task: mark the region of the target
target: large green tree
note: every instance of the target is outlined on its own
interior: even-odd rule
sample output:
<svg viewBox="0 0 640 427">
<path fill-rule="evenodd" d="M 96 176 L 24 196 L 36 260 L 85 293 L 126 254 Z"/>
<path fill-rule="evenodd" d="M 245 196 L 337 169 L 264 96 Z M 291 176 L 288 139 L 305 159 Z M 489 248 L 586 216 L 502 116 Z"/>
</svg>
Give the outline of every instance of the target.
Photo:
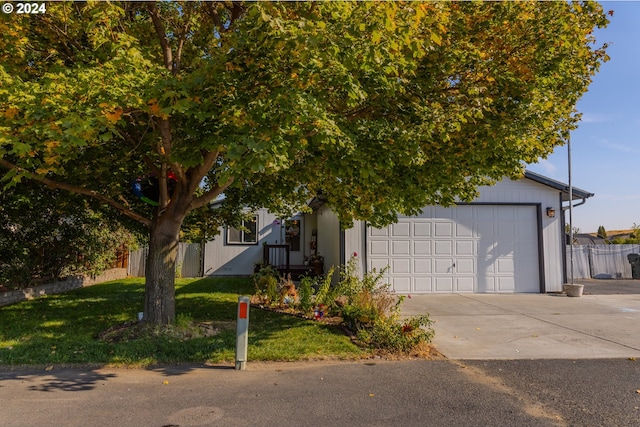
<svg viewBox="0 0 640 427">
<path fill-rule="evenodd" d="M 97 199 L 147 227 L 150 233 L 145 304 L 145 320 L 162 325 L 174 320 L 174 267 L 179 231 L 185 217 L 224 192 L 229 205 L 265 206 L 279 212 L 321 192 L 343 221 L 366 219 L 376 226 L 391 222 L 397 213 L 414 214 L 426 204 L 449 204 L 474 197 L 477 185 L 522 173 L 523 164 L 548 155 L 576 124 L 575 105 L 606 55 L 594 42 L 592 31 L 608 22 L 597 2 L 526 2 L 136 2 L 48 3 L 45 15 L 2 15 L 0 38 L 0 165 L 6 169 L 5 183 L 20 185 L 25 178 Z M 153 208 L 130 197 L 129 180 L 153 172 L 159 179 L 159 205 Z M 170 170 L 178 179 L 172 191 L 166 177 Z"/>
<path fill-rule="evenodd" d="M 89 199 L 59 190 L 49 190 L 31 180 L 16 186 L 4 189 L 0 194 L 0 285 L 16 288 L 26 287 L 41 280 L 51 281 L 72 275 L 85 274 L 98 274 L 110 267 L 115 260 L 118 249 L 123 245 L 130 247 L 136 243 L 136 235 L 130 232 L 108 212 L 101 212 L 98 204 Z"/>
</svg>

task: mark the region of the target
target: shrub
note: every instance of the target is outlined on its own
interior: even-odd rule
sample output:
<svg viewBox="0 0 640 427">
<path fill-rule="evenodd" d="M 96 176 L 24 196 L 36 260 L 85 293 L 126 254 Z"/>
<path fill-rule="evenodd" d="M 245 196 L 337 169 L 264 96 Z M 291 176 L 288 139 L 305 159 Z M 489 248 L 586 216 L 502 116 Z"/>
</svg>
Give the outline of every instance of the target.
<svg viewBox="0 0 640 427">
<path fill-rule="evenodd" d="M 409 318 L 402 321 L 398 320 L 397 316 L 387 317 L 379 317 L 371 325 L 361 329 L 357 333 L 357 338 L 364 344 L 373 348 L 397 352 L 408 352 L 423 343 L 427 343 L 431 341 L 434 334 L 433 329 L 429 327 L 432 323 L 428 315 L 422 315 Z"/>
<path fill-rule="evenodd" d="M 252 275 L 251 278 L 254 284 L 255 290 L 255 296 L 259 302 L 268 305 L 276 303 L 279 299 L 278 290 L 278 286 L 279 274 L 277 270 L 268 264 Z"/>
<path fill-rule="evenodd" d="M 298 306 L 299 309 L 303 314 L 307 315 L 311 314 L 313 307 L 314 303 L 313 299 L 314 295 L 314 290 L 313 286 L 315 281 L 312 277 L 306 276 L 301 279 L 300 284 L 298 288 L 298 295 L 299 299 Z"/>
<path fill-rule="evenodd" d="M 430 342 L 433 336 L 433 331 L 430 327 L 432 322 L 427 315 L 413 317 L 403 320 L 399 320 L 399 307 L 405 297 L 396 296 L 391 290 L 389 284 L 382 283 L 383 278 L 386 268 L 378 272 L 365 273 L 361 280 L 355 273 L 356 266 L 355 259 L 351 258 L 342 275 L 341 290 L 347 298 L 347 303 L 342 310 L 342 316 L 349 327 L 356 332 L 358 339 L 364 344 L 373 348 L 393 351 L 408 352 L 421 344 Z"/>
<path fill-rule="evenodd" d="M 336 312 L 337 305 L 336 300 L 341 293 L 340 288 L 332 285 L 332 278 L 335 270 L 332 266 L 318 284 L 318 279 L 316 279 L 316 285 L 318 289 L 314 299 L 314 304 L 316 307 L 322 305 L 325 307 L 325 313 L 331 315 L 340 314 Z"/>
</svg>

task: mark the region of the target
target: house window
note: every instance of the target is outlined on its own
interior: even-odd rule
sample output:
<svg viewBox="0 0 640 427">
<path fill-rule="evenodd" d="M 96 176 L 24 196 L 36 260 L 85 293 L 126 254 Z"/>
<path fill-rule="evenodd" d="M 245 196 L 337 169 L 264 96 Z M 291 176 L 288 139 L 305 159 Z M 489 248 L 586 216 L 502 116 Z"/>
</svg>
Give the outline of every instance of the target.
<svg viewBox="0 0 640 427">
<path fill-rule="evenodd" d="M 257 234 L 258 226 L 258 218 L 256 214 L 253 218 L 242 221 L 242 227 L 238 228 L 227 227 L 227 244 L 243 244 L 247 245 L 252 244 L 258 244 L 258 238 Z"/>
</svg>

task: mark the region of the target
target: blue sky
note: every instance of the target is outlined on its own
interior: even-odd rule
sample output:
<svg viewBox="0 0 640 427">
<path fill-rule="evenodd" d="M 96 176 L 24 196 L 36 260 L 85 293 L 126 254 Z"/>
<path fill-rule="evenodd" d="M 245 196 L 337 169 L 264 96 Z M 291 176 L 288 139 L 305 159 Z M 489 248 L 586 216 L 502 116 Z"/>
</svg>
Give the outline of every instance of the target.
<svg viewBox="0 0 640 427">
<path fill-rule="evenodd" d="M 595 232 L 600 224 L 608 230 L 629 229 L 635 223 L 640 225 L 640 1 L 601 2 L 605 11 L 614 10 L 608 27 L 595 33 L 599 44 L 609 43 L 608 53 L 611 59 L 602 65 L 587 92 L 579 102 L 577 108 L 583 115 L 579 128 L 571 134 L 572 169 L 573 185 L 596 194 L 583 205 L 573 209 L 573 224 L 583 232 Z M 568 182 L 567 146 L 557 148 L 552 155 L 536 164 L 529 165 L 528 169 L 563 182 Z"/>
</svg>

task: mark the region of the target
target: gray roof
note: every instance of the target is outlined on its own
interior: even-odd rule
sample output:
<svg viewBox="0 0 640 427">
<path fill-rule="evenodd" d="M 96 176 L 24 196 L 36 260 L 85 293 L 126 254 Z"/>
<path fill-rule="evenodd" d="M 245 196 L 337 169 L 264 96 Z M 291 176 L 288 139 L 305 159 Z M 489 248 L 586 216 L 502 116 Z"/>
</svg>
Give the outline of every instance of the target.
<svg viewBox="0 0 640 427">
<path fill-rule="evenodd" d="M 524 175 L 524 177 L 531 180 L 536 182 L 556 189 L 562 191 L 562 201 L 569 201 L 569 185 L 544 176 L 527 170 Z M 573 186 L 572 190 L 573 200 L 590 198 L 594 196 L 594 194 L 582 189 Z"/>
</svg>

